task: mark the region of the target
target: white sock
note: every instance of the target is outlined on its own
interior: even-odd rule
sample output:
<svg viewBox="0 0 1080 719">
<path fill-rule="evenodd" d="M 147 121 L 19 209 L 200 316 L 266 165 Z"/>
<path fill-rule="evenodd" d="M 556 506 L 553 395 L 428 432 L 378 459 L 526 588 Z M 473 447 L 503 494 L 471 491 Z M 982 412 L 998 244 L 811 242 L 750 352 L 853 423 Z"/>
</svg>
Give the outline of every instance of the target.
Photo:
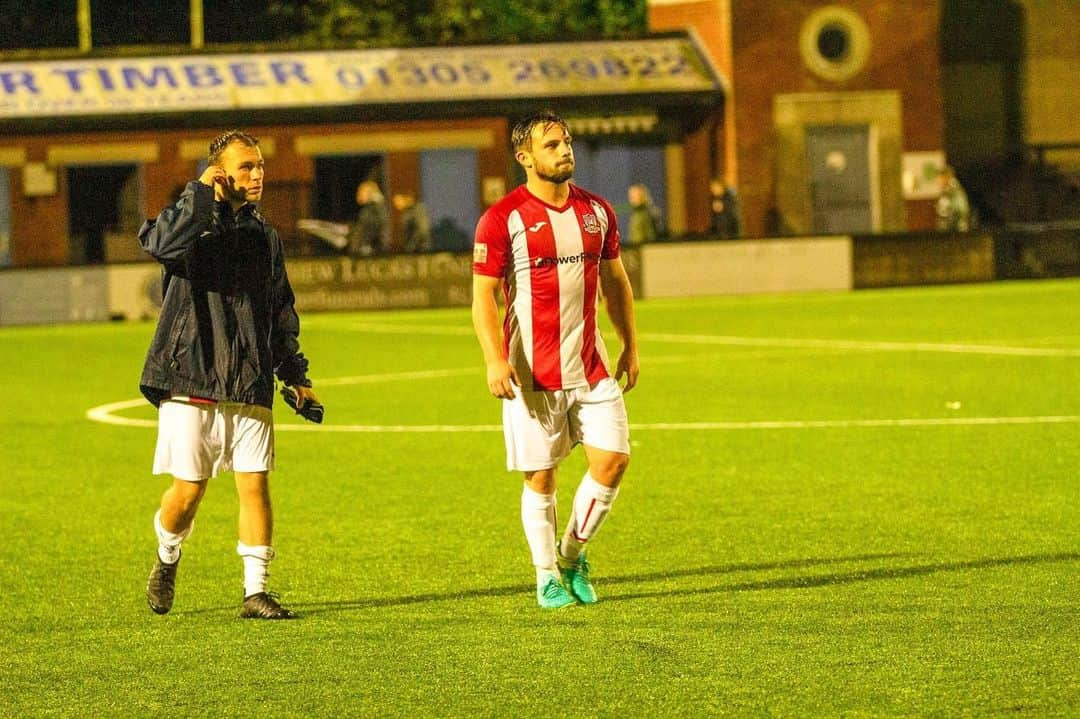
<svg viewBox="0 0 1080 719">
<path fill-rule="evenodd" d="M 575 494 L 572 513 L 561 542 L 559 552 L 561 557 L 572 562 L 576 560 L 583 550 L 585 545 L 596 533 L 608 514 L 618 493 L 618 488 L 609 488 L 598 483 L 586 472 Z"/>
<path fill-rule="evenodd" d="M 557 573 L 555 551 L 556 517 L 556 497 L 554 493 L 548 495 L 535 492 L 525 484 L 521 499 L 521 513 L 522 523 L 532 556 L 533 563 L 537 570 L 538 581 L 542 579 L 541 573 Z"/>
<path fill-rule="evenodd" d="M 163 527 L 160 520 L 161 510 L 159 509 L 154 516 L 154 529 L 159 542 L 158 553 L 159 558 L 163 563 L 174 564 L 179 560 L 181 551 L 180 546 L 185 539 L 190 535 L 193 529 L 194 521 L 184 530 L 179 533 L 171 533 Z"/>
<path fill-rule="evenodd" d="M 269 564 L 276 554 L 271 546 L 263 545 L 248 545 L 238 541 L 237 550 L 243 561 L 244 569 L 244 598 L 266 591 L 267 582 L 269 575 Z"/>
<path fill-rule="evenodd" d="M 538 586 L 542 586 L 546 584 L 549 579 L 553 578 L 556 580 L 561 582 L 561 576 L 557 569 L 543 569 L 539 567 L 536 567 L 536 577 Z"/>
</svg>

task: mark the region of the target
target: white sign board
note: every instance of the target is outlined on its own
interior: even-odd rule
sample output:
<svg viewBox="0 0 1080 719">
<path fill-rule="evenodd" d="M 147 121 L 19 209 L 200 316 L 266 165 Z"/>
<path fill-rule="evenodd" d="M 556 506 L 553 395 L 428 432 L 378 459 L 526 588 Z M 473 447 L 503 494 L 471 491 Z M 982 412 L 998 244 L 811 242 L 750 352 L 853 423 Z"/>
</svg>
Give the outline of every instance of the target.
<svg viewBox="0 0 1080 719">
<path fill-rule="evenodd" d="M 433 48 L 90 59 L 0 63 L 0 119 L 135 113 L 208 111 L 444 101 L 556 97 L 651 93 L 719 92 L 720 82 L 699 48 L 689 38 L 657 38 L 644 40 L 450 48 Z"/>
</svg>

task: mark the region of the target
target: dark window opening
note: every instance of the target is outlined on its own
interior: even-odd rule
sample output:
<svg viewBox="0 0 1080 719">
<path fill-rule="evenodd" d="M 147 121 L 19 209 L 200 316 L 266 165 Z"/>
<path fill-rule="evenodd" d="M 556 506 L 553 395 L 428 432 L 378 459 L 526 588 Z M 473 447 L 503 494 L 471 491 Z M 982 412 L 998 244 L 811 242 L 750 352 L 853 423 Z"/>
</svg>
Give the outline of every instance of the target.
<svg viewBox="0 0 1080 719">
<path fill-rule="evenodd" d="M 312 216 L 318 219 L 336 222 L 351 223 L 357 219 L 358 207 L 356 199 L 357 189 L 360 183 L 369 180 L 376 181 L 385 194 L 387 188 L 384 179 L 384 161 L 382 155 L 350 155 L 346 156 L 323 156 L 315 158 Z"/>
<path fill-rule="evenodd" d="M 68 168 L 70 260 L 73 264 L 100 263 L 107 261 L 107 247 L 113 242 L 135 242 L 135 236 L 142 221 L 138 165 L 131 164 L 72 167 Z"/>
</svg>

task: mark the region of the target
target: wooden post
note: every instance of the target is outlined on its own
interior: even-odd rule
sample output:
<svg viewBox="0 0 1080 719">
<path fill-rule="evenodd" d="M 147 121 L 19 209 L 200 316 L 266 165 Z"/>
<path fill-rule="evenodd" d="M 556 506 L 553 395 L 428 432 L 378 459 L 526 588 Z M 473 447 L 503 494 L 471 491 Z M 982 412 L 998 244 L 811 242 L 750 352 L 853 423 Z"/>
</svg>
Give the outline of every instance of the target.
<svg viewBox="0 0 1080 719">
<path fill-rule="evenodd" d="M 77 14 L 78 40 L 79 51 L 82 53 L 88 53 L 92 50 L 91 17 L 90 0 L 77 0 Z"/>
<path fill-rule="evenodd" d="M 204 47 L 204 25 L 203 0 L 190 0 L 190 29 L 191 47 L 194 49 L 200 49 Z"/>
</svg>

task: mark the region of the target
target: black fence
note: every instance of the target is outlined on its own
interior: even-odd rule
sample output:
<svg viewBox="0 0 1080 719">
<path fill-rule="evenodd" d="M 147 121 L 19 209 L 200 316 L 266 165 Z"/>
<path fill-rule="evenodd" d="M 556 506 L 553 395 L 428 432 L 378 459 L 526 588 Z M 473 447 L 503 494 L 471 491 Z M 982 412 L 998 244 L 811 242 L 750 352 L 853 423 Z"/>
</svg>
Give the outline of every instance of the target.
<svg viewBox="0 0 1080 719">
<path fill-rule="evenodd" d="M 1062 278 L 1080 276 L 1080 223 L 1011 225 L 1001 229 L 959 233 L 924 232 L 853 236 L 853 284 L 854 288 L 973 282 L 1010 279 Z"/>
</svg>

